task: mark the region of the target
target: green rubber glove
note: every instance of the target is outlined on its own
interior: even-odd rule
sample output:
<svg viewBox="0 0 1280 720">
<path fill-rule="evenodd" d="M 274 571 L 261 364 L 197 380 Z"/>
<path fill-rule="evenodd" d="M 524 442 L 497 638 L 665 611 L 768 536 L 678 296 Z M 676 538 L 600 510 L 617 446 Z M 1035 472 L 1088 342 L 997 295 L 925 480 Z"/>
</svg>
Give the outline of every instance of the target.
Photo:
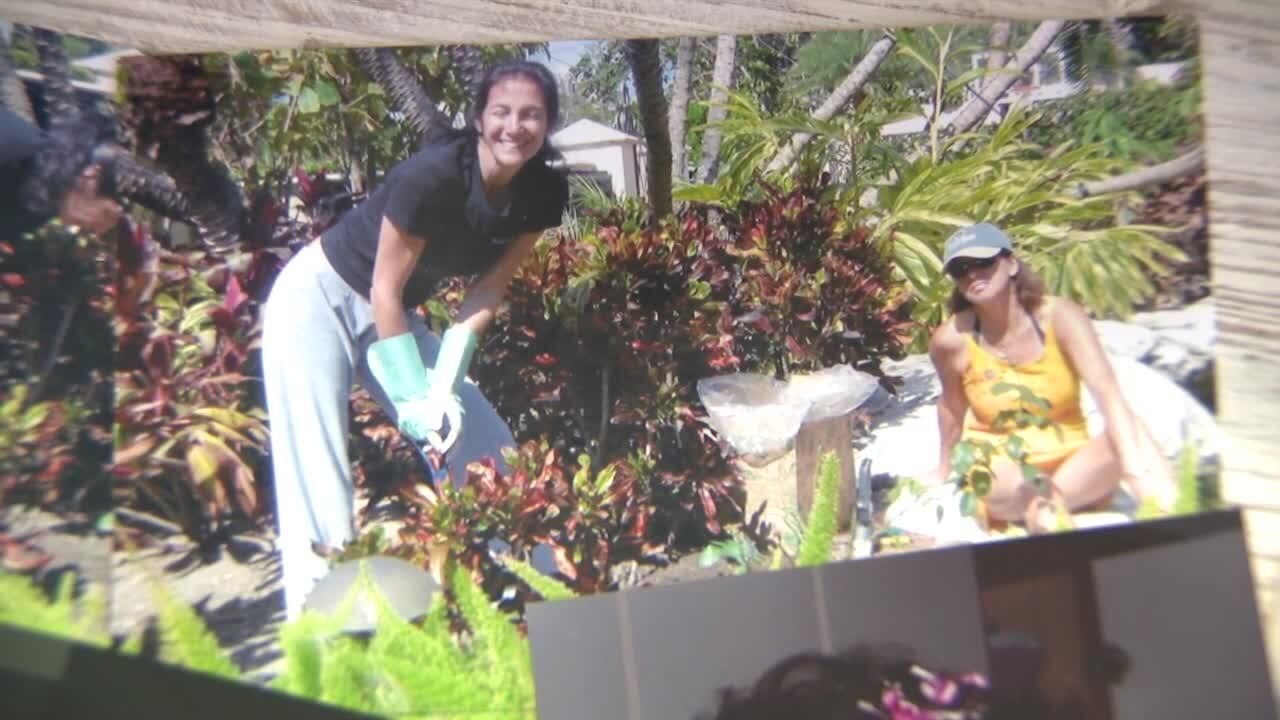
<svg viewBox="0 0 1280 720">
<path fill-rule="evenodd" d="M 476 335 L 464 325 L 454 325 L 444 333 L 433 374 L 430 393 L 445 392 L 456 394 L 464 379 L 471 362 L 477 343 Z"/>
<path fill-rule="evenodd" d="M 441 438 L 440 442 L 444 448 L 451 446 L 462 432 L 463 411 L 458 392 L 469 368 L 477 343 L 477 336 L 464 325 L 454 325 L 444 333 L 434 369 L 431 374 L 426 403 L 434 408 L 436 413 L 443 412 L 449 421 L 449 435 L 447 440 Z M 435 430 L 439 431 L 440 427 L 436 425 Z"/>
<path fill-rule="evenodd" d="M 413 333 L 403 333 L 373 342 L 366 354 L 371 373 L 382 387 L 395 409 L 400 428 L 419 443 L 427 439 L 427 433 L 434 428 L 426 401 L 430 390 L 429 373 L 423 362 Z"/>
</svg>

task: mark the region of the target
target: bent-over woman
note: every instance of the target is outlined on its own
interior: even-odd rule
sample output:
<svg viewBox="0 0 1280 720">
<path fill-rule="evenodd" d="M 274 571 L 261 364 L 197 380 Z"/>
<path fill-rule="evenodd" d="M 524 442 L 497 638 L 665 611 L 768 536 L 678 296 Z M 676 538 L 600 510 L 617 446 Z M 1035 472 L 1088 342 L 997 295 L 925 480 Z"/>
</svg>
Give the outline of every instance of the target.
<svg viewBox="0 0 1280 720">
<path fill-rule="evenodd" d="M 503 470 L 501 449 L 515 444 L 511 432 L 466 373 L 480 335 L 487 329 L 505 297 L 508 283 L 544 230 L 559 225 L 568 197 L 567 179 L 547 163 L 553 157 L 547 134 L 559 121 L 559 102 L 554 79 L 542 64 L 514 60 L 491 68 L 478 85 L 470 125 L 422 149 L 392 169 L 371 195 L 289 261 L 275 282 L 264 308 L 262 351 L 287 618 L 296 617 L 315 582 L 327 572 L 327 561 L 312 551 L 312 543 L 338 548 L 354 537 L 353 481 L 348 457 L 349 403 L 354 382 L 364 387 L 409 437 L 447 450 L 456 484 L 463 482 L 466 464 L 491 456 Z M 449 330 L 436 338 L 415 311 L 446 278 L 474 276 Z"/>
</svg>

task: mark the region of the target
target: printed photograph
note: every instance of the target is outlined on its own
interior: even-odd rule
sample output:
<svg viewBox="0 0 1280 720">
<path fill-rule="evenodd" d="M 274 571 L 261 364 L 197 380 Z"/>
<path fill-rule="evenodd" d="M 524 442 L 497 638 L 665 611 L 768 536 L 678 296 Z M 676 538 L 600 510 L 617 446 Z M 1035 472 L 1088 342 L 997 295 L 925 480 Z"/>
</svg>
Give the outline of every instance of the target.
<svg viewBox="0 0 1280 720">
<path fill-rule="evenodd" d="M 537 716 L 524 610 L 533 603 L 951 545 L 1007 540 L 1192 513 L 1217 508 L 1212 319 L 1197 28 L 1188 17 L 1142 17 L 733 36 L 416 47 L 245 50 L 201 55 L 160 55 L 15 24 L 3 26 L 4 325 L 6 434 L 3 532 L 7 623 L 40 622 L 126 651 L 378 716 L 432 713 Z M 110 593 L 106 627 L 77 625 L 95 582 Z"/>
<path fill-rule="evenodd" d="M 961 545 L 865 560 L 828 561 L 818 553 L 799 568 L 535 604 L 527 610 L 539 713 L 546 717 L 678 718 L 716 720 L 792 717 L 1093 720 L 1221 714 L 1236 717 L 1276 717 L 1241 513 L 1231 509 L 1004 542 Z M 1224 618 L 1216 624 L 1187 622 L 1208 612 Z M 831 549 L 831 536 L 813 546 Z"/>
</svg>

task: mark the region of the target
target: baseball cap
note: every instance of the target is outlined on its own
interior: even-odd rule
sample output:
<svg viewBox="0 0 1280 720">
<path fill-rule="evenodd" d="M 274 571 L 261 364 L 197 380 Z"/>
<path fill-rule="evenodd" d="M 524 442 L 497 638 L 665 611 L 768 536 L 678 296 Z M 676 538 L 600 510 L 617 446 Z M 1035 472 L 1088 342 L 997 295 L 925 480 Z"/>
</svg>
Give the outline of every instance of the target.
<svg viewBox="0 0 1280 720">
<path fill-rule="evenodd" d="M 992 257 L 1003 251 L 1013 252 L 1012 240 L 993 224 L 983 222 L 968 226 L 957 231 L 947 240 L 944 251 L 943 268 L 954 259 L 962 257 L 977 258 L 987 258 Z"/>
</svg>

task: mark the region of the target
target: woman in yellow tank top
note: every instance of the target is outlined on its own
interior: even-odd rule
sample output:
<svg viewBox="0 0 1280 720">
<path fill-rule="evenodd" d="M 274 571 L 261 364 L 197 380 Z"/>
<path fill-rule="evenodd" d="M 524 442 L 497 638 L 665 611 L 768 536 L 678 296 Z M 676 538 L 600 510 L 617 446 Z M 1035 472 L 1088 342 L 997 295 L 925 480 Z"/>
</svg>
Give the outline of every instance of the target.
<svg viewBox="0 0 1280 720">
<path fill-rule="evenodd" d="M 988 440 L 999 450 L 1013 431 L 1022 439 L 1027 461 L 1050 481 L 1051 499 L 1042 498 L 1007 453 L 998 454 L 992 464 L 995 477 L 985 502 L 987 517 L 994 522 L 1024 522 L 1032 532 L 1051 527 L 1060 511 L 1075 512 L 1108 503 L 1122 480 L 1141 501 L 1151 496 L 1166 511 L 1171 510 L 1175 489 L 1170 466 L 1147 429 L 1122 396 L 1113 371 L 1087 314 L 1070 299 L 1047 296 L 1038 277 L 1016 258 L 1010 238 L 993 225 L 982 223 L 960 230 L 948 240 L 944 253 L 944 267 L 957 283 L 951 299 L 952 316 L 935 331 L 928 351 L 941 380 L 942 394 L 938 404 L 941 450 L 938 467 L 924 480 L 929 485 L 948 479 L 952 452 L 961 440 Z M 1081 404 L 1082 385 L 1088 387 L 1104 417 L 1106 431 L 1091 438 Z M 1015 427 L 1003 417 L 1022 409 L 1049 418 L 1048 427 Z M 1023 403 L 1018 392 L 1000 383 L 1024 388 L 1047 402 L 1048 410 Z"/>
</svg>

